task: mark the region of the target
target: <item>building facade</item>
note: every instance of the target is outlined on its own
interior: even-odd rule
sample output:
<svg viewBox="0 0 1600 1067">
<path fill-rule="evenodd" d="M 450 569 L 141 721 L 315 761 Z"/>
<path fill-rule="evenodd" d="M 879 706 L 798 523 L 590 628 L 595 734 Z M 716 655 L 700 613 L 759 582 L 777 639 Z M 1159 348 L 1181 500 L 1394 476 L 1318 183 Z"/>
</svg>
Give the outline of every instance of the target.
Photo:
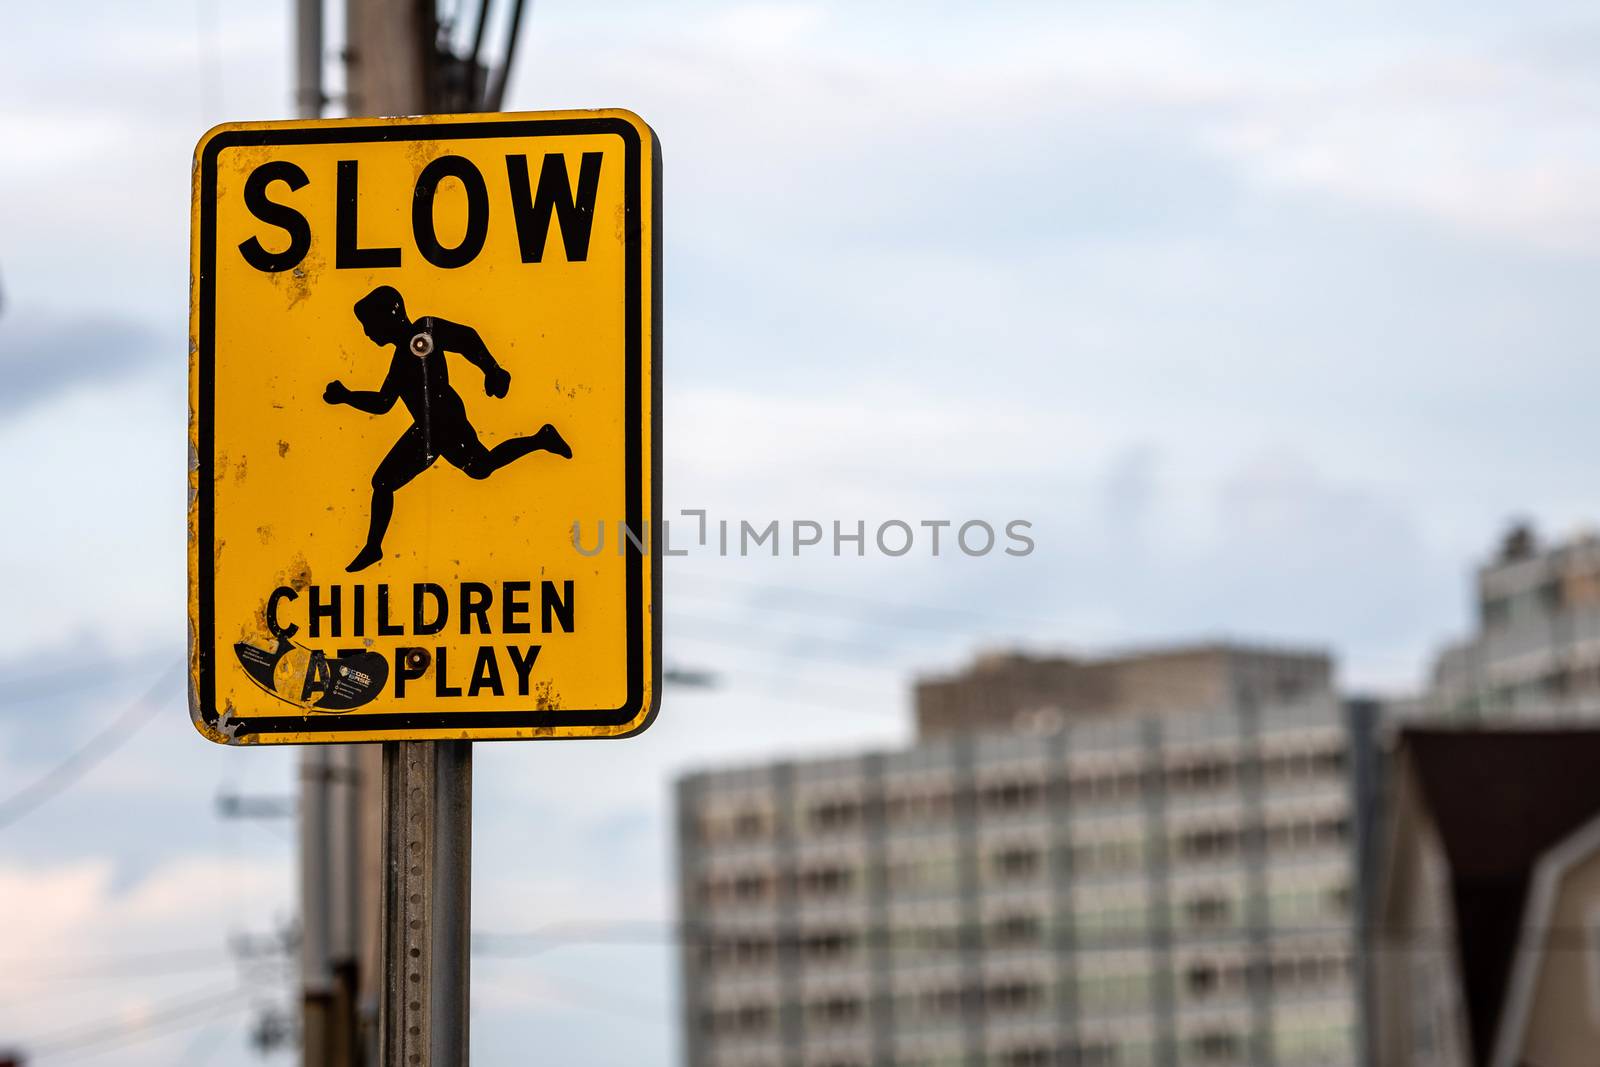
<svg viewBox="0 0 1600 1067">
<path fill-rule="evenodd" d="M 1047 734 L 954 735 L 901 751 L 691 774 L 677 786 L 685 1062 L 694 1067 L 1170 1067 L 1189 1064 L 1342 1065 L 1358 1062 L 1363 1045 L 1355 781 L 1366 728 L 1328 697 L 1216 713 L 1088 719 Z"/>
<path fill-rule="evenodd" d="M 1324 652 L 1213 643 L 1094 658 L 1035 656 L 1012 651 L 981 656 L 968 668 L 950 676 L 920 679 L 914 689 L 918 737 L 935 738 L 963 733 L 1013 729 L 1050 730 L 1063 722 L 1089 715 L 1227 711 L 1247 703 L 1278 704 L 1333 692 L 1332 661 Z"/>
<path fill-rule="evenodd" d="M 1468 719 L 1548 719 L 1554 716 L 1586 718 L 1600 717 L 1600 538 L 1588 533 L 1549 547 L 1541 546 L 1530 529 L 1521 526 L 1507 535 L 1496 557 L 1480 569 L 1476 578 L 1477 633 L 1444 649 L 1436 659 L 1428 693 L 1421 710 Z"/>
</svg>

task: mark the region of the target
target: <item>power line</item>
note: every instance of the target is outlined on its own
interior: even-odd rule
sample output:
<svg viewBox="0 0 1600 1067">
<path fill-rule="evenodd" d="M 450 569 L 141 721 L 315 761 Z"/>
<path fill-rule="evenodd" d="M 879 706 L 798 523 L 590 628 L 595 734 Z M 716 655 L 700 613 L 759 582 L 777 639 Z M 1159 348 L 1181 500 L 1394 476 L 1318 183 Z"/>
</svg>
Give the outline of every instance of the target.
<svg viewBox="0 0 1600 1067">
<path fill-rule="evenodd" d="M 64 694 L 80 692 L 111 684 L 123 675 L 122 665 L 118 665 L 109 672 L 85 672 L 80 665 L 7 678 L 0 696 L 0 707 L 8 707 L 58 697 Z"/>
<path fill-rule="evenodd" d="M 725 634 L 714 639 L 737 647 L 750 648 L 775 654 L 836 661 L 860 665 L 866 659 L 880 660 L 904 650 L 880 644 L 831 641 L 820 641 L 813 636 L 797 632 L 765 631 L 774 640 L 782 640 L 794 643 L 792 648 L 778 647 L 759 639 L 763 631 L 757 631 L 755 640 L 750 639 L 751 627 L 748 622 L 734 622 L 689 615 L 672 608 L 669 603 L 666 609 L 670 618 L 704 627 L 721 627 Z"/>
<path fill-rule="evenodd" d="M 777 592 L 787 596 L 810 597 L 814 600 L 833 600 L 850 606 L 846 609 L 810 606 L 763 599 L 755 603 L 718 598 L 686 582 L 687 588 L 680 588 L 675 584 L 671 594 L 672 601 L 685 596 L 725 605 L 736 604 L 763 612 L 774 611 L 806 617 L 848 621 L 852 623 L 879 627 L 962 635 L 969 619 L 992 623 L 1003 621 L 1008 625 L 1031 632 L 1037 631 L 1040 627 L 1066 625 L 1059 621 L 1008 619 L 973 610 L 887 602 L 826 591 L 730 579 L 711 578 L 704 580 L 764 592 Z M 860 609 L 865 607 L 907 613 L 910 617 L 889 619 L 861 613 Z M 942 620 L 933 616 L 944 614 L 966 617 Z M 696 576 L 694 582 L 703 580 Z"/>
<path fill-rule="evenodd" d="M 26 975 L 31 987 L 18 994 L 7 994 L 6 1001 L 9 1005 L 29 1004 L 66 996 L 82 998 L 84 986 L 125 981 L 130 978 L 143 979 L 207 973 L 244 966 L 259 974 L 267 974 L 292 962 L 285 948 L 272 955 L 236 948 L 231 949 L 195 948 L 116 954 L 0 959 L 0 974 Z"/>
<path fill-rule="evenodd" d="M 105 979 L 130 976 L 152 976 L 205 970 L 231 964 L 233 956 L 224 949 L 180 949 L 167 951 L 104 957 L 97 961 L 90 957 L 68 962 L 67 958 L 23 960 L 8 960 L 0 963 L 0 970 L 16 973 L 26 973 L 31 981 L 71 981 Z M 52 962 L 68 964 L 52 968 Z"/>
<path fill-rule="evenodd" d="M 96 1022 L 21 1044 L 36 1056 L 79 1058 L 118 1050 L 138 1041 L 216 1020 L 219 1014 L 250 1008 L 249 990 L 240 986 L 219 994 L 209 987 L 162 1003 L 136 1022 L 126 1023 L 107 1021 Z"/>
<path fill-rule="evenodd" d="M 193 1049 L 189 1058 L 185 1060 L 185 1067 L 200 1067 L 212 1061 L 215 1055 L 229 1036 L 236 1029 L 231 1025 L 216 1025 L 211 1028 L 211 1037 L 209 1042 Z"/>
<path fill-rule="evenodd" d="M 782 593 L 792 597 L 884 610 L 898 611 L 920 617 L 920 621 L 903 625 L 922 627 L 931 624 L 925 617 L 937 615 L 992 623 L 1001 622 L 1034 631 L 1042 627 L 1060 627 L 1066 620 L 1003 614 L 976 608 L 885 600 L 856 594 L 718 575 L 714 576 L 702 573 L 682 574 L 682 580 L 689 582 L 707 582 L 757 591 Z"/>
<path fill-rule="evenodd" d="M 74 784 L 102 760 L 124 744 L 161 707 L 156 698 L 176 677 L 183 666 L 181 659 L 162 673 L 147 692 L 60 763 L 32 783 L 0 802 L 0 831 L 7 828 Z"/>
<path fill-rule="evenodd" d="M 560 990 L 548 988 L 541 989 L 531 988 L 525 983 L 515 985 L 479 979 L 475 986 L 479 988 L 505 991 L 552 1004 L 613 1015 L 633 1021 L 645 1021 L 672 1026 L 672 1012 L 668 1005 L 632 1005 L 618 1001 L 615 990 L 586 986 L 578 990 L 583 996 L 571 996 L 568 991 L 576 986 L 569 977 L 563 977 Z"/>
<path fill-rule="evenodd" d="M 761 680 L 769 685 L 761 689 L 746 683 L 742 688 L 788 699 L 804 699 L 809 703 L 817 703 L 808 699 L 813 696 L 844 702 L 836 706 L 817 705 L 842 711 L 852 710 L 844 705 L 853 702 L 863 702 L 870 708 L 899 707 L 904 697 L 903 687 L 897 680 L 892 691 L 880 691 L 862 686 L 837 684 L 830 678 L 820 681 L 815 677 L 749 668 L 742 665 L 729 670 L 718 667 L 718 675 L 747 683 Z"/>
<path fill-rule="evenodd" d="M 506 89 L 516 52 L 525 5 L 525 0 L 514 0 L 509 31 L 502 62 L 493 74 L 491 83 L 486 93 L 485 111 L 499 111 L 503 104 Z"/>
<path fill-rule="evenodd" d="M 480 0 L 478 14 L 471 47 L 467 62 L 469 69 L 476 69 L 485 35 L 492 0 Z"/>
</svg>

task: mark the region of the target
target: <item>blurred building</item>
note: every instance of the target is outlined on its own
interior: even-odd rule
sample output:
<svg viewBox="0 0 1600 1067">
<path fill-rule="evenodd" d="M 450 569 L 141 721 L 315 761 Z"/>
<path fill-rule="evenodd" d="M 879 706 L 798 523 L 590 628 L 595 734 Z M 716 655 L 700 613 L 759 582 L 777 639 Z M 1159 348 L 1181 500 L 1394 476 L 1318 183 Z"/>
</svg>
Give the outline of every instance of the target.
<svg viewBox="0 0 1600 1067">
<path fill-rule="evenodd" d="M 680 909 L 682 918 L 686 1063 L 691 1067 L 1153 1067 L 1182 1064 L 1349 1065 L 1364 1048 L 1361 943 L 1360 798 L 1368 794 L 1371 714 L 1344 709 L 1329 693 L 1258 702 L 1253 691 L 1230 708 L 1150 717 L 1116 714 L 1067 715 L 1052 732 L 960 733 L 942 713 L 923 723 L 932 735 L 908 750 L 691 774 L 678 783 Z M 1051 689 L 1031 682 L 992 704 L 1014 713 Z"/>
<path fill-rule="evenodd" d="M 1378 1062 L 1388 1067 L 1573 1067 L 1594 1064 L 1600 1047 L 1600 730 L 1511 729 L 1404 730 L 1397 747 L 1384 883 L 1376 909 L 1373 995 Z"/>
<path fill-rule="evenodd" d="M 1421 706 L 1430 713 L 1472 718 L 1600 717 L 1600 538 L 1588 533 L 1549 547 L 1540 546 L 1531 528 L 1519 525 L 1506 536 L 1496 557 L 1479 570 L 1476 583 L 1478 633 L 1443 650 L 1436 660 L 1429 692 Z"/>
<path fill-rule="evenodd" d="M 1332 691 L 1332 665 L 1327 654 L 1313 651 L 1293 651 L 1217 643 L 1140 652 L 1105 658 L 1038 657 L 1012 652 L 982 655 L 972 666 L 953 676 L 919 680 L 915 694 L 918 737 L 933 738 L 968 732 L 1014 729 L 1048 730 L 1081 716 L 1231 710 L 1250 702 L 1258 704 L 1281 703 Z"/>
</svg>

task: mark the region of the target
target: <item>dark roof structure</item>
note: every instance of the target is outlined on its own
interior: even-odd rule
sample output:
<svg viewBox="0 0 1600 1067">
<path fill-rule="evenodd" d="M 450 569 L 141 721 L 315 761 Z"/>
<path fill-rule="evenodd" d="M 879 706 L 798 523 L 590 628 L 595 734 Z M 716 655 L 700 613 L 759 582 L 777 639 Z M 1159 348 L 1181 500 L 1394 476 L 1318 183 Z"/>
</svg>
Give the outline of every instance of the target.
<svg viewBox="0 0 1600 1067">
<path fill-rule="evenodd" d="M 1492 1052 L 1518 946 L 1521 924 L 1534 866 L 1546 852 L 1600 813 L 1600 730 L 1520 728 L 1420 729 L 1402 731 L 1399 751 L 1409 758 L 1417 783 L 1449 863 L 1458 945 L 1474 1060 L 1486 1065 Z"/>
</svg>

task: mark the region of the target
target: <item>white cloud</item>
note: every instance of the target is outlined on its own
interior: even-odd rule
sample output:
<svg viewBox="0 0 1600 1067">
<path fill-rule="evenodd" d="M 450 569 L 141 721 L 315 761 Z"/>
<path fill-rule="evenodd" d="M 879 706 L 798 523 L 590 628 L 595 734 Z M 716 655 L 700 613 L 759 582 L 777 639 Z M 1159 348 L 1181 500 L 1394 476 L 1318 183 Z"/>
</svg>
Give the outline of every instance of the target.
<svg viewBox="0 0 1600 1067">
<path fill-rule="evenodd" d="M 28 1051 L 32 1042 L 46 1050 L 65 1035 L 86 1034 L 101 1026 L 127 1028 L 129 1037 L 177 996 L 211 997 L 237 986 L 240 978 L 222 943 L 216 913 L 281 910 L 286 878 L 281 865 L 197 855 L 177 859 L 128 884 L 120 884 L 111 861 L 102 858 L 47 865 L 0 864 L 0 909 L 9 919 L 0 980 L 0 1027 L 9 1043 Z M 120 1053 L 119 1063 L 171 1063 L 189 1038 L 181 1033 L 132 1046 Z"/>
<path fill-rule="evenodd" d="M 1471 53 L 1418 58 L 1364 81 L 1336 83 L 1270 98 L 1263 95 L 1215 127 L 1215 139 L 1247 170 L 1272 186 L 1315 190 L 1420 216 L 1445 225 L 1547 249 L 1590 254 L 1600 251 L 1600 212 L 1591 193 L 1600 174 L 1600 144 L 1591 119 L 1600 102 L 1600 84 L 1576 82 L 1544 67 Z"/>
</svg>

